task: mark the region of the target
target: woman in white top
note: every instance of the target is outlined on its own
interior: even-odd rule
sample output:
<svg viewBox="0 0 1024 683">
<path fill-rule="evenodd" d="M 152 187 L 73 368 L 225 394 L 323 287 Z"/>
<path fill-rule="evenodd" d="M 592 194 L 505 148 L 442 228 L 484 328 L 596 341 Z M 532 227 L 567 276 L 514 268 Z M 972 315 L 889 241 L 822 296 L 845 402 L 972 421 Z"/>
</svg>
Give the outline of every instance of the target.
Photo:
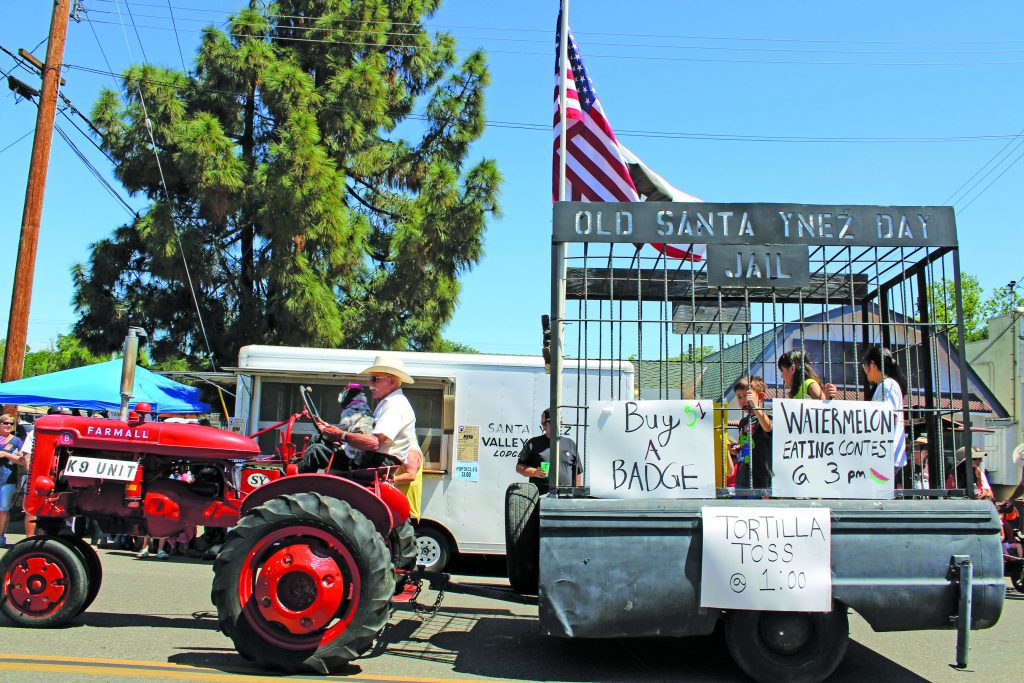
<svg viewBox="0 0 1024 683">
<path fill-rule="evenodd" d="M 892 353 L 889 349 L 877 345 L 870 348 L 862 357 L 862 366 L 869 382 L 869 400 L 890 402 L 897 418 L 897 435 L 894 451 L 894 466 L 897 470 L 905 466 L 907 460 L 906 439 L 904 424 L 904 397 L 907 392 L 907 382 Z"/>
</svg>

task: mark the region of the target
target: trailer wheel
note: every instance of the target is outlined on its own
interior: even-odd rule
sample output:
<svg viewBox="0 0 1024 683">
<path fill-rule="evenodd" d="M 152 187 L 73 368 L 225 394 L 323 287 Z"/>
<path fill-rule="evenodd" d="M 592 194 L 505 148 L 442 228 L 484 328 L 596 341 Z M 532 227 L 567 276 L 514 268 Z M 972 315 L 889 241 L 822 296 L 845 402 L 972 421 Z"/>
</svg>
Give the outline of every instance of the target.
<svg viewBox="0 0 1024 683">
<path fill-rule="evenodd" d="M 534 594 L 538 591 L 539 573 L 539 537 L 540 531 L 539 492 L 535 484 L 528 482 L 510 484 L 506 491 L 505 504 L 506 560 L 508 576 L 511 587 L 519 594 Z"/>
<path fill-rule="evenodd" d="M 15 544 L 0 560 L 0 611 L 18 625 L 39 628 L 60 626 L 81 613 L 88 594 L 88 573 L 80 554 L 67 544 L 52 537 L 34 537 Z"/>
<path fill-rule="evenodd" d="M 97 596 L 101 586 L 103 574 L 102 567 L 97 551 L 83 539 L 76 536 L 64 535 L 53 536 L 53 538 L 66 544 L 78 553 L 86 570 L 88 588 L 86 592 L 86 599 L 78 613 L 85 612 L 91 605 Z"/>
<path fill-rule="evenodd" d="M 291 672 L 311 670 L 325 675 L 337 671 L 368 649 L 387 622 L 389 602 L 395 588 L 390 556 L 381 536 L 365 516 L 343 501 L 310 492 L 277 497 L 250 511 L 229 534 L 215 561 L 212 600 L 217 608 L 220 629 L 232 639 L 238 652 L 263 667 Z"/>
<path fill-rule="evenodd" d="M 848 643 L 849 628 L 846 608 L 837 602 L 830 613 L 737 611 L 729 614 L 725 624 L 725 637 L 731 656 L 741 669 L 752 678 L 763 683 L 798 683 L 823 681 L 835 670 L 845 655 Z"/>
<path fill-rule="evenodd" d="M 417 555 L 415 565 L 422 565 L 426 571 L 440 572 L 446 568 L 451 558 L 452 553 L 451 544 L 443 532 L 429 525 L 421 525 L 416 530 L 416 537 Z"/>
</svg>

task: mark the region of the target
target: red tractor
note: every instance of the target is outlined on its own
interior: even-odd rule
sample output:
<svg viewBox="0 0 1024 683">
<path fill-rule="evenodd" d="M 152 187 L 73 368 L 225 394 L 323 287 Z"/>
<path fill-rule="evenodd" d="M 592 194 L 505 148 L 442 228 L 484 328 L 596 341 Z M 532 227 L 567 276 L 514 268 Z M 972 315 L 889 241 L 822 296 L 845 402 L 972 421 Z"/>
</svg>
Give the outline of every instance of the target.
<svg viewBox="0 0 1024 683">
<path fill-rule="evenodd" d="M 137 412 L 123 420 L 55 415 L 38 419 L 25 510 L 38 516 L 39 535 L 17 543 L 0 560 L 0 610 L 18 625 L 49 628 L 69 621 L 88 608 L 100 588 L 102 569 L 94 548 L 66 531 L 68 518 L 82 517 L 97 521 L 104 532 L 168 537 L 194 526 L 231 528 L 215 562 L 212 594 L 221 630 L 232 639 L 239 653 L 264 667 L 293 671 L 305 669 L 325 673 L 337 670 L 369 648 L 389 617 L 389 604 L 415 565 L 416 549 L 408 501 L 386 478 L 388 469 L 299 474 L 294 463 L 300 455 L 290 441 L 294 421 L 315 412 L 304 394 L 307 408 L 271 429 L 284 425 L 276 454 L 262 457 L 253 438 L 199 425 L 150 422 Z"/>
</svg>

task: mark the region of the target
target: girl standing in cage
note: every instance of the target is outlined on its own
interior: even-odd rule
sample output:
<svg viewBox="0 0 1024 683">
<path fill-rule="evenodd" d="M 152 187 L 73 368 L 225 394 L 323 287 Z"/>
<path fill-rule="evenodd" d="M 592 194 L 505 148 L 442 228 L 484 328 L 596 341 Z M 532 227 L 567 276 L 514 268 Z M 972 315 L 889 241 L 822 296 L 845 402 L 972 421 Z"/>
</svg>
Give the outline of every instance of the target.
<svg viewBox="0 0 1024 683">
<path fill-rule="evenodd" d="M 869 383 L 865 399 L 873 401 L 886 401 L 892 406 L 897 419 L 897 437 L 894 452 L 894 466 L 897 471 L 903 468 L 907 463 L 906 440 L 904 421 L 904 397 L 908 390 L 907 381 L 894 356 L 889 349 L 877 345 L 871 347 L 862 357 L 862 366 Z"/>
<path fill-rule="evenodd" d="M 789 398 L 822 400 L 825 396 L 821 379 L 814 369 L 807 353 L 803 351 L 794 349 L 783 353 L 780 357 L 777 364 L 783 381 L 789 386 Z"/>
</svg>

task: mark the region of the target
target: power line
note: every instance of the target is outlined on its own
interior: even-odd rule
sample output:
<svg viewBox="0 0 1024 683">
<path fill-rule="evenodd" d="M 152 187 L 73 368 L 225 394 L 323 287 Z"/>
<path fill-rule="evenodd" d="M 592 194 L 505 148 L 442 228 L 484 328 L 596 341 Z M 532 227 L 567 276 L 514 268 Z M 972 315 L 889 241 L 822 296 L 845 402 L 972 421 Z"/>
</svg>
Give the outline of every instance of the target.
<svg viewBox="0 0 1024 683">
<path fill-rule="evenodd" d="M 33 133 L 35 129 L 33 127 L 24 134 L 1 149 L 0 150 L 0 155 L 10 149 Z"/>
<path fill-rule="evenodd" d="M 79 159 L 87 168 L 93 176 L 114 199 L 118 201 L 133 219 L 138 215 L 128 202 L 124 199 L 95 166 L 60 126 L 59 124 L 55 123 L 54 128 Z"/>
<path fill-rule="evenodd" d="M 179 55 L 184 73 L 188 73 L 188 69 L 186 65 L 180 40 L 173 11 L 170 0 L 167 0 L 167 5 L 171 20 Z"/>
<path fill-rule="evenodd" d="M 887 137 L 846 136 L 832 137 L 794 136 L 776 136 L 740 134 L 654 131 L 646 130 L 616 129 L 616 137 L 634 137 L 718 141 L 779 143 L 856 144 L 928 143 L 979 142 L 998 140 L 1015 139 L 1021 134 L 963 135 L 958 136 L 908 137 L 891 136 Z M 490 119 L 485 122 L 488 127 L 535 131 L 549 133 L 551 128 L 549 124 L 495 120 Z M 93 67 L 65 63 L 66 68 L 98 75 L 110 75 L 116 79 L 125 80 L 123 75 Z M 143 76 L 139 80 L 153 85 L 165 87 L 178 87 L 177 83 L 157 78 Z M 216 88 L 199 88 L 200 91 L 222 94 L 234 97 L 243 94 Z M 417 120 L 427 120 L 426 116 L 411 113 L 408 117 Z M 324 109 L 337 109 L 328 104 Z"/>
<path fill-rule="evenodd" d="M 85 19 L 94 37 L 100 52 L 111 76 L 115 81 L 115 87 L 119 87 L 120 84 L 117 81 L 112 67 L 104 49 L 102 42 L 99 38 L 94 25 L 88 15 L 88 11 L 86 11 Z"/>
<path fill-rule="evenodd" d="M 661 39 L 722 41 L 812 44 L 918 45 L 1021 44 L 1024 40 L 1016 39 L 994 40 L 882 40 L 818 39 L 740 36 L 721 36 L 587 31 L 577 35 L 656 38 Z M 339 19 L 335 17 L 277 14 L 272 13 L 265 15 L 271 18 L 299 19 L 304 21 L 313 22 L 328 18 L 338 23 L 375 24 L 383 24 L 393 26 L 411 26 L 435 29 L 442 28 L 461 30 L 481 30 L 503 32 L 521 32 L 551 35 L 551 28 L 532 28 L 501 26 L 475 26 L 440 24 L 420 22 L 400 22 L 388 20 L 350 19 Z M 205 7 L 191 7 L 174 5 L 174 9 L 189 12 L 202 12 L 224 16 L 224 10 Z M 137 7 L 163 8 L 163 5 L 125 0 L 126 4 L 130 4 Z M 94 0 L 109 4 L 116 4 L 117 0 Z M 192 21 L 207 21 L 198 19 Z"/>
<path fill-rule="evenodd" d="M 962 214 L 983 194 L 1008 171 L 1024 157 L 1024 151 L 1023 151 L 1009 164 L 967 203 L 958 209 L 958 212 Z"/>
<path fill-rule="evenodd" d="M 174 219 L 173 212 L 173 201 L 169 192 L 159 155 L 152 126 L 141 85 L 137 89 L 145 118 L 145 122 L 164 193 L 165 199 L 168 205 L 171 224 L 177 245 L 182 258 L 186 277 L 197 315 L 197 319 L 208 354 L 212 370 L 217 371 L 216 362 L 208 338 L 185 251 L 181 239 L 177 224 Z M 122 29 L 131 61 L 134 60 L 122 17 L 121 22 Z M 129 8 L 129 14 L 134 28 L 135 23 Z M 142 52 L 144 61 L 148 62 L 144 51 Z M 138 38 L 138 30 L 136 26 L 135 31 Z"/>
<path fill-rule="evenodd" d="M 131 21 L 136 37 L 138 41 L 141 53 L 143 57 L 143 62 L 148 63 L 148 58 L 146 54 L 144 44 L 139 33 L 131 7 L 126 0 L 125 6 Z M 118 5 L 118 12 L 120 15 L 120 8 Z M 177 35 L 176 30 L 174 35 Z"/>
<path fill-rule="evenodd" d="M 958 195 L 962 189 L 966 186 L 1005 151 L 1012 145 L 1015 140 L 1024 139 L 1024 129 L 1023 129 L 1014 136 L 995 154 L 981 166 L 978 170 L 947 197 L 941 204 L 946 205 Z M 964 196 L 966 196 L 974 186 L 964 192 Z M 960 196 L 956 201 L 961 201 L 964 197 Z M 982 180 L 987 177 L 988 173 L 980 179 Z M 993 169 L 997 167 L 1000 164 L 996 164 Z"/>
<path fill-rule="evenodd" d="M 775 52 L 809 54 L 889 55 L 928 54 L 989 54 L 1022 53 L 1024 49 L 1010 48 L 995 50 L 866 50 L 828 49 L 819 48 L 809 49 L 766 47 L 743 47 L 667 44 L 647 44 L 634 42 L 607 42 L 587 40 L 589 46 L 644 48 L 656 48 L 674 50 L 695 50 L 753 52 Z M 390 22 L 357 19 L 347 20 L 330 17 L 329 25 L 317 25 L 318 18 L 302 17 L 309 25 L 290 25 L 283 27 L 290 31 L 331 31 L 338 24 L 382 24 L 390 26 L 397 25 Z M 548 38 L 516 38 L 505 35 L 497 35 L 484 38 L 493 41 L 552 45 L 553 41 Z M 382 35 L 397 37 L 421 35 L 419 31 L 381 31 Z M 179 17 L 182 22 L 207 23 L 213 20 L 205 18 Z M 167 18 L 162 15 L 135 13 L 136 17 L 161 20 Z M 229 23 L 241 27 L 262 25 L 235 19 Z M 506 31 L 499 28 L 465 27 L 474 30 Z M 175 17 L 168 3 L 173 30 L 177 31 Z M 688 36 L 682 38 L 686 40 L 711 40 L 705 37 Z M 475 36 L 454 36 L 461 39 L 470 40 L 482 39 Z M 636 34 L 606 34 L 627 37 L 644 37 Z M 100 14 L 115 14 L 105 10 L 94 10 Z M 268 15 L 272 17 L 289 17 L 289 15 Z M 420 27 L 420 23 L 410 25 Z M 665 36 L 650 36 L 661 38 Z M 229 20 L 221 22 L 227 24 Z"/>
<path fill-rule="evenodd" d="M 834 60 L 760 59 L 729 59 L 706 57 L 689 57 L 619 54 L 603 54 L 587 53 L 587 59 L 620 59 L 671 62 L 741 64 L 786 65 L 851 66 L 914 67 L 959 66 L 963 67 L 986 66 L 1003 66 L 1024 64 L 1024 60 L 948 61 L 878 61 Z M 274 35 L 270 36 L 241 33 L 225 32 L 230 36 L 240 38 L 258 38 L 281 42 L 293 42 L 379 48 L 380 44 L 368 42 L 333 40 Z M 488 54 L 532 55 L 550 57 L 551 50 L 535 51 L 492 49 L 488 48 Z M 137 34 L 139 27 L 155 30 L 172 31 L 170 27 L 132 23 Z M 396 46 L 408 50 L 429 50 L 435 48 L 410 45 Z M 89 20 L 99 24 L 117 25 L 113 22 L 91 19 Z M 202 29 L 178 29 L 183 32 L 202 33 Z"/>
</svg>

